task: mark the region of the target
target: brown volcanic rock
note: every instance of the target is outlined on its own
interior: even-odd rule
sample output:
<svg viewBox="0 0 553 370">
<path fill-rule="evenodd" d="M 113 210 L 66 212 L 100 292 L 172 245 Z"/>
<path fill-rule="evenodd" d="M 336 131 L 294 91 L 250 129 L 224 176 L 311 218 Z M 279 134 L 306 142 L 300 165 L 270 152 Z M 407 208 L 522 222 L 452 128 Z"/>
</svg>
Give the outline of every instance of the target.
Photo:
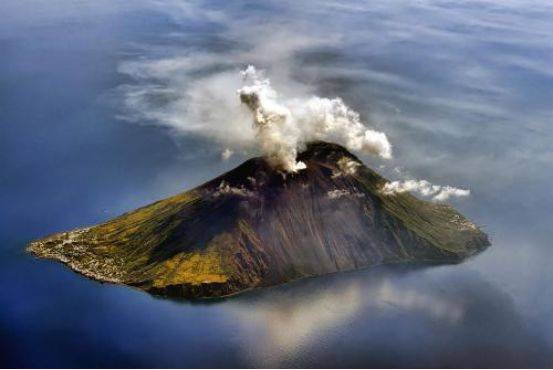
<svg viewBox="0 0 553 370">
<path fill-rule="evenodd" d="M 131 285 L 156 294 L 184 297 L 208 297 L 229 295 L 245 289 L 283 283 L 299 278 L 355 269 L 386 263 L 433 261 L 447 263 L 459 262 L 490 245 L 487 236 L 450 206 L 422 201 L 407 193 L 386 196 L 380 191 L 386 180 L 368 168 L 341 146 L 322 142 L 310 144 L 298 159 L 308 165 L 306 169 L 294 174 L 284 174 L 271 168 L 264 158 L 253 158 L 227 173 L 199 187 L 125 214 L 100 225 L 53 235 L 30 244 L 28 248 L 36 256 L 58 260 L 84 275 L 103 281 Z"/>
</svg>

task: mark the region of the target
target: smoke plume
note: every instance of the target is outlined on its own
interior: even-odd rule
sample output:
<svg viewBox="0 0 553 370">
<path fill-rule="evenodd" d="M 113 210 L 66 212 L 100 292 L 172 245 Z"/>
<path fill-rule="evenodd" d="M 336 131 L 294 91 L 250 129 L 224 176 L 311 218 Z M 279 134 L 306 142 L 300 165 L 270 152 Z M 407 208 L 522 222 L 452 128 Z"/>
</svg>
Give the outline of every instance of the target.
<svg viewBox="0 0 553 370">
<path fill-rule="evenodd" d="M 350 108 L 338 97 L 330 99 L 311 95 L 289 79 L 285 78 L 284 89 L 297 90 L 298 96 L 286 97 L 279 94 L 264 73 L 251 65 L 239 73 L 234 70 L 225 69 L 202 77 L 188 78 L 195 73 L 198 65 L 216 65 L 209 55 L 145 62 L 131 62 L 121 66 L 120 71 L 134 78 L 141 79 L 145 83 L 134 86 L 125 86 L 124 103 L 126 110 L 124 118 L 140 122 L 151 122 L 169 127 L 175 134 L 193 134 L 213 140 L 223 150 L 222 158 L 229 158 L 233 152 L 261 152 L 276 168 L 288 172 L 300 171 L 306 165 L 296 160 L 297 153 L 307 142 L 315 140 L 328 140 L 345 146 L 352 151 L 376 155 L 385 158 L 391 158 L 392 148 L 385 134 L 368 128 L 361 122 L 359 114 Z"/>
<path fill-rule="evenodd" d="M 470 195 L 470 190 L 461 189 L 450 186 L 446 186 L 434 185 L 426 180 L 408 180 L 404 181 L 393 181 L 385 184 L 382 190 L 383 194 L 390 195 L 406 192 L 414 192 L 426 197 L 431 197 L 432 200 L 437 201 L 445 201 L 452 197 L 465 197 Z"/>
<path fill-rule="evenodd" d="M 120 66 L 120 71 L 143 83 L 124 86 L 125 119 L 138 122 L 148 122 L 168 127 L 174 135 L 193 135 L 209 139 L 219 148 L 222 160 L 227 160 L 235 153 L 244 153 L 248 155 L 261 152 L 275 168 L 285 172 L 296 172 L 305 168 L 305 164 L 297 160 L 297 154 L 309 141 L 324 140 L 341 144 L 353 152 L 375 155 L 385 159 L 392 158 L 392 147 L 385 134 L 366 127 L 358 113 L 346 105 L 340 97 L 325 98 L 314 95 L 304 85 L 296 83 L 287 72 L 276 76 L 278 88 L 287 93 L 281 95 L 262 71 L 251 65 L 239 72 L 228 65 L 218 70 L 218 62 L 209 54 L 148 61 L 131 61 Z M 425 180 L 391 181 L 381 191 L 390 194 L 412 191 L 431 198 L 436 201 L 445 201 L 453 196 L 462 197 L 469 195 L 470 191 L 447 186 L 433 185 Z M 333 177 L 354 175 L 360 163 L 343 159 L 338 164 L 339 169 L 333 173 Z M 208 66 L 212 73 L 202 74 L 198 66 Z"/>
<path fill-rule="evenodd" d="M 305 164 L 296 161 L 297 151 L 307 142 L 314 140 L 329 140 L 341 144 L 354 151 L 377 155 L 383 158 L 391 158 L 391 146 L 385 134 L 380 132 L 368 129 L 361 123 L 359 114 L 344 104 L 340 98 L 327 99 L 315 96 L 305 99 L 289 99 L 281 98 L 261 72 L 257 71 L 254 66 L 250 65 L 241 74 L 246 85 L 238 90 L 240 99 L 251 111 L 259 145 L 272 164 L 287 171 L 292 172 L 305 168 Z"/>
</svg>

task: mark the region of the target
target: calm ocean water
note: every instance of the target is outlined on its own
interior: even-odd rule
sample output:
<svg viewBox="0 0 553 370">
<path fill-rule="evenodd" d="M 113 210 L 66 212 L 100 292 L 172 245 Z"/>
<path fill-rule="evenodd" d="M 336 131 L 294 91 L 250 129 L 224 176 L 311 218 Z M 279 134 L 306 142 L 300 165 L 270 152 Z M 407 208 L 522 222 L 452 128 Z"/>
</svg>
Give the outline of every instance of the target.
<svg viewBox="0 0 553 370">
<path fill-rule="evenodd" d="M 14 367 L 336 367 L 476 367 L 553 366 L 553 277 L 552 262 L 553 97 L 553 7 L 547 1 L 433 1 L 313 2 L 223 2 L 135 1 L 5 0 L 0 3 L 0 168 L 0 276 L 3 286 L 0 296 L 0 365 Z M 494 243 L 487 251 L 462 265 L 407 268 L 381 268 L 300 281 L 223 300 L 193 302 L 158 299 L 136 290 L 90 281 L 53 262 L 35 260 L 22 251 L 28 241 L 47 234 L 99 222 L 142 205 L 192 187 L 235 166 L 247 157 L 239 154 L 226 163 L 220 159 L 220 149 L 200 132 L 182 131 L 159 120 L 159 115 L 185 114 L 196 97 L 191 87 L 213 83 L 222 72 L 237 70 L 250 62 L 264 69 L 284 94 L 302 89 L 321 96 L 339 96 L 368 122 L 387 133 L 396 153 L 392 162 L 385 163 L 366 156 L 362 159 L 391 179 L 399 174 L 472 189 L 470 198 L 452 201 L 456 207 L 484 228 Z M 132 92 L 142 93 L 154 117 L 138 117 L 127 99 Z M 174 110 L 166 103 L 176 95 L 182 98 L 183 110 Z"/>
</svg>

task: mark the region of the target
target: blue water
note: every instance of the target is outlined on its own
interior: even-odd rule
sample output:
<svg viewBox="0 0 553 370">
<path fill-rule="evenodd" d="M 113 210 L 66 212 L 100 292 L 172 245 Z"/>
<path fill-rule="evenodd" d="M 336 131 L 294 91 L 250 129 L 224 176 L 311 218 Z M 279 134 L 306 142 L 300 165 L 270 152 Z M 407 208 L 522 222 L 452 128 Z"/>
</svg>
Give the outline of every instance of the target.
<svg viewBox="0 0 553 370">
<path fill-rule="evenodd" d="M 182 3 L 177 1 L 47 1 L 5 0 L 0 3 L 0 200 L 0 365 L 15 367 L 276 367 L 320 366 L 375 367 L 553 366 L 552 218 L 553 119 L 553 46 L 551 42 L 553 9 L 546 1 L 523 2 L 375 1 L 369 3 L 345 2 Z M 155 298 L 136 290 L 90 281 L 53 262 L 35 260 L 22 251 L 27 242 L 50 233 L 90 225 L 196 185 L 233 167 L 246 157 L 238 155 L 227 162 L 220 161 L 220 152 L 207 137 L 190 133 L 180 134 L 160 123 L 126 119 L 125 95 L 133 88 L 144 89 L 152 80 L 123 72 L 126 64 L 161 59 L 173 61 L 183 56 L 207 56 L 212 66 L 197 65 L 194 73 L 178 70 L 168 79 L 153 80 L 157 87 L 178 87 L 250 62 L 269 70 L 277 83 L 284 75 L 321 96 L 338 96 L 390 137 L 396 156 L 381 172 L 394 179 L 396 166 L 414 177 L 471 188 L 472 194 L 468 199 L 453 200 L 454 205 L 490 233 L 493 245 L 488 251 L 461 265 L 410 269 L 378 269 L 311 279 L 224 300 L 194 303 Z M 381 163 L 364 156 L 365 161 L 376 168 Z M 163 95 L 153 109 L 164 109 Z"/>
</svg>

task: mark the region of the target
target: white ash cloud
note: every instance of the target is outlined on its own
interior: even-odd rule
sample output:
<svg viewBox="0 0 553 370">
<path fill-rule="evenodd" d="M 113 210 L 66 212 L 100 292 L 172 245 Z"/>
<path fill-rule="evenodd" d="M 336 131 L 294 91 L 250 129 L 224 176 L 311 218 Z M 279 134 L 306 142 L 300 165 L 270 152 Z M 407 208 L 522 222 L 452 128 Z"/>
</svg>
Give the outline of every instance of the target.
<svg viewBox="0 0 553 370">
<path fill-rule="evenodd" d="M 232 186 L 223 180 L 219 185 L 217 189 L 213 194 L 213 197 L 218 197 L 224 195 L 236 195 L 242 197 L 248 198 L 252 198 L 256 196 L 256 195 L 253 191 L 249 190 L 242 186 L 240 187 L 236 187 Z"/>
<path fill-rule="evenodd" d="M 257 137 L 262 150 L 274 165 L 290 172 L 305 168 L 305 164 L 296 161 L 297 151 L 307 142 L 314 140 L 329 140 L 344 145 L 351 150 L 377 155 L 383 158 L 391 158 L 391 145 L 384 133 L 368 129 L 361 123 L 359 114 L 350 108 L 339 98 L 330 99 L 317 97 L 287 99 L 278 95 L 271 85 L 269 79 L 264 78 L 263 73 L 256 70 L 254 66 L 250 65 L 241 73 L 247 85 L 238 90 L 241 101 L 252 111 L 254 126 L 257 130 Z"/>
<path fill-rule="evenodd" d="M 332 178 L 335 178 L 343 176 L 352 176 L 357 174 L 357 170 L 361 165 L 360 163 L 350 158 L 342 157 L 337 162 L 338 170 L 333 171 Z"/>
<path fill-rule="evenodd" d="M 241 101 L 252 111 L 254 127 L 257 131 L 257 139 L 262 151 L 267 157 L 270 163 L 289 172 L 295 172 L 305 168 L 305 163 L 296 161 L 296 159 L 301 133 L 297 124 L 293 119 L 293 115 L 289 108 L 283 104 L 278 102 L 278 94 L 271 86 L 268 79 L 263 79 L 252 65 L 241 72 L 244 82 L 249 84 L 237 90 Z"/>
<path fill-rule="evenodd" d="M 352 192 L 348 190 L 344 189 L 336 189 L 334 190 L 328 191 L 327 194 L 328 198 L 332 199 L 336 199 L 344 197 L 356 197 L 360 198 L 365 196 L 366 195 L 360 192 Z"/>
<path fill-rule="evenodd" d="M 470 195 L 470 190 L 466 189 L 462 189 L 450 186 L 435 185 L 426 180 L 407 180 L 403 181 L 394 181 L 386 183 L 382 189 L 382 192 L 387 195 L 392 195 L 405 192 L 414 192 L 426 197 L 430 197 L 434 201 L 445 201 L 452 197 L 466 197 Z"/>
<path fill-rule="evenodd" d="M 444 186 L 432 199 L 436 201 L 445 201 L 449 199 L 451 197 L 466 197 L 470 195 L 470 190 L 468 189 L 462 189 L 449 186 Z"/>
</svg>

